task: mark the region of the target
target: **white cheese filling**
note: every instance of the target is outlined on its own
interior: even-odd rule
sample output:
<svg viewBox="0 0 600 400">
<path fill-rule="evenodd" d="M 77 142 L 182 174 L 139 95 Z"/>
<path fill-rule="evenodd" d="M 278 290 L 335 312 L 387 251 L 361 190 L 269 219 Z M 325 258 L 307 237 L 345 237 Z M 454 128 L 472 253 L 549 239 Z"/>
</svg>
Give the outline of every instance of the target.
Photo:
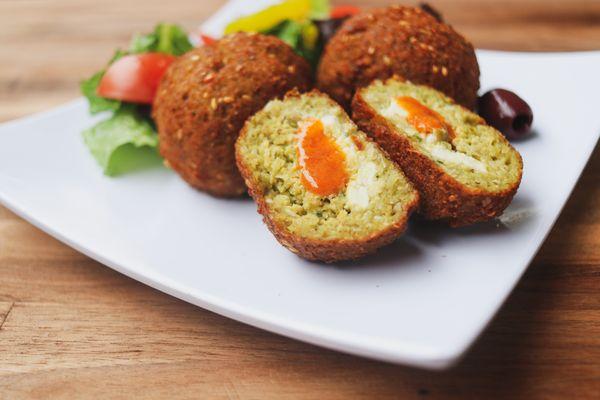
<svg viewBox="0 0 600 400">
<path fill-rule="evenodd" d="M 325 127 L 333 127 L 336 123 L 336 117 L 333 115 L 326 115 L 320 118 L 320 119 L 322 123 Z"/>
<path fill-rule="evenodd" d="M 407 118 L 408 116 L 408 112 L 398 104 L 398 102 L 394 100 L 391 100 L 390 104 L 387 109 L 386 109 L 381 113 L 387 118 L 391 118 L 396 117 Z"/>
<path fill-rule="evenodd" d="M 423 145 L 435 160 L 440 162 L 461 165 L 482 173 L 487 173 L 487 168 L 485 164 L 471 156 L 444 146 L 445 141 L 441 139 L 439 134 L 436 132 L 429 134 L 424 134 L 418 133 L 423 139 Z M 384 117 L 391 119 L 400 117 L 405 120 L 408 116 L 408 112 L 403 108 L 396 101 L 392 100 L 387 108 L 382 113 Z M 444 131 L 442 135 L 447 137 L 448 133 Z"/>
<path fill-rule="evenodd" d="M 358 168 L 349 181 L 345 189 L 346 199 L 346 208 L 352 210 L 359 210 L 368 208 L 372 198 L 376 198 L 381 191 L 382 184 L 377 178 L 377 165 L 373 162 L 358 162 L 356 145 L 349 135 L 339 135 L 336 139 L 337 144 L 340 146 L 346 157 L 348 162 L 355 165 L 358 164 Z M 326 114 L 318 118 L 321 122 L 327 131 L 331 130 L 340 131 L 346 128 L 334 114 Z"/>
<path fill-rule="evenodd" d="M 367 163 L 361 164 L 356 175 L 348 184 L 346 191 L 346 203 L 349 209 L 360 209 L 367 208 L 369 204 L 370 198 L 378 195 L 380 190 L 376 182 L 377 166 L 372 162 L 365 162 Z"/>
<path fill-rule="evenodd" d="M 470 156 L 463 153 L 446 148 L 440 143 L 426 146 L 433 158 L 439 161 L 448 163 L 464 165 L 465 166 L 481 173 L 487 173 L 486 165 L 480 161 Z"/>
</svg>

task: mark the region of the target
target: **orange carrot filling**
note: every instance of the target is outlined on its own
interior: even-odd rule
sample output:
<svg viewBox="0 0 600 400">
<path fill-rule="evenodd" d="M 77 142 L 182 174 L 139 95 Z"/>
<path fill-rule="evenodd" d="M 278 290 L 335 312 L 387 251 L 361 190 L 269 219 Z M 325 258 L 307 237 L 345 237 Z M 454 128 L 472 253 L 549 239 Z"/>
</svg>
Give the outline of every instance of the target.
<svg viewBox="0 0 600 400">
<path fill-rule="evenodd" d="M 301 170 L 301 181 L 307 190 L 320 196 L 327 196 L 339 193 L 345 186 L 348 180 L 348 176 L 345 165 L 345 155 L 333 140 L 325 134 L 323 125 L 321 121 L 317 119 L 310 119 L 301 124 L 298 133 L 298 146 L 299 166 Z"/>
<path fill-rule="evenodd" d="M 425 106 L 417 100 L 412 97 L 406 96 L 401 96 L 396 99 L 397 104 L 408 113 L 407 121 L 419 132 L 425 134 L 431 133 L 435 130 L 444 129 L 451 135 L 452 129 L 445 121 L 443 117 L 435 111 Z"/>
</svg>

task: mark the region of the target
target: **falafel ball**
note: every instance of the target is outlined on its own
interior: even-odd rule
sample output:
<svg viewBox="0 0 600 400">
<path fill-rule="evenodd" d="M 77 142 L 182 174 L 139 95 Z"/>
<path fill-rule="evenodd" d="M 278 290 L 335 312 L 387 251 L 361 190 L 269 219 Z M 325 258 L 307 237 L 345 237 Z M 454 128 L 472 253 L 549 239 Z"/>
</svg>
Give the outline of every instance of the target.
<svg viewBox="0 0 600 400">
<path fill-rule="evenodd" d="M 475 108 L 479 86 L 479 68 L 473 46 L 450 26 L 438 20 L 428 13 L 418 8 L 399 6 L 392 6 L 359 14 L 347 20 L 327 44 L 317 72 L 317 87 L 327 93 L 345 107 L 349 107 L 356 88 L 368 85 L 375 79 L 386 79 L 396 75 L 413 82 L 430 86 L 453 98 L 458 103 L 470 109 Z"/>
<path fill-rule="evenodd" d="M 181 57 L 172 64 L 161 81 L 153 107 L 153 115 L 159 134 L 159 149 L 167 164 L 192 186 L 214 195 L 224 197 L 241 195 L 247 190 L 235 162 L 234 143 L 246 119 L 262 108 L 271 99 L 282 96 L 291 89 L 306 90 L 310 87 L 311 79 L 310 67 L 304 59 L 293 52 L 292 48 L 277 38 L 258 34 L 236 33 L 207 46 L 192 50 Z"/>
</svg>

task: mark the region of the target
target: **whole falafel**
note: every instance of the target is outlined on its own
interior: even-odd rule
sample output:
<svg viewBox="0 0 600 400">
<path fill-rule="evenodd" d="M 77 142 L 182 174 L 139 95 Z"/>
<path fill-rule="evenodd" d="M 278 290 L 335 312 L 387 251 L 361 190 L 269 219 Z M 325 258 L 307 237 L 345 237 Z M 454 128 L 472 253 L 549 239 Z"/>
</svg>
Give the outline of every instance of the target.
<svg viewBox="0 0 600 400">
<path fill-rule="evenodd" d="M 327 93 L 345 107 L 349 108 L 355 89 L 368 85 L 375 79 L 385 79 L 397 75 L 412 82 L 430 86 L 453 98 L 458 103 L 470 109 L 475 107 L 479 85 L 479 68 L 473 46 L 450 26 L 438 20 L 428 13 L 418 8 L 399 6 L 391 6 L 356 15 L 345 22 L 326 46 L 317 73 L 317 87 Z"/>
<path fill-rule="evenodd" d="M 161 81 L 153 106 L 153 115 L 159 134 L 159 149 L 167 164 L 192 186 L 217 196 L 236 196 L 245 193 L 246 186 L 235 164 L 234 143 L 246 119 L 262 108 L 271 99 L 280 97 L 293 88 L 303 91 L 310 87 L 311 79 L 310 67 L 304 59 L 294 53 L 292 48 L 277 38 L 258 34 L 236 33 L 207 46 L 192 50 L 181 57 L 172 64 Z"/>
</svg>

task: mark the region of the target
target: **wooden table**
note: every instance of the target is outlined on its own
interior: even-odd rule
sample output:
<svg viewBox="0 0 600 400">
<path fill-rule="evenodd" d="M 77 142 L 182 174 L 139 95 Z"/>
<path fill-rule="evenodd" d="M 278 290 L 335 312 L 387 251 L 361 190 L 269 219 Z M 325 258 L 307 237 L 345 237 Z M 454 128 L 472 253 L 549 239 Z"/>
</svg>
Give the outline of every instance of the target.
<svg viewBox="0 0 600 400">
<path fill-rule="evenodd" d="M 184 303 L 123 276 L 74 251 L 0 207 L 0 399 L 31 398 L 271 398 L 446 398 L 467 399 L 518 398 L 541 399 L 600 398 L 600 173 L 600 153 L 597 149 L 555 228 L 513 294 L 480 340 L 457 367 L 447 372 L 430 372 L 370 361 L 333 352 L 261 331 Z M 177 21 L 191 29 L 219 7 L 221 0 L 76 1 L 63 0 L 45 1 L 3 0 L 0 4 L 0 120 L 7 120 L 55 106 L 78 95 L 77 82 L 107 61 L 116 45 L 124 46 L 132 32 L 149 30 L 157 20 Z M 530 50 L 600 49 L 600 1 L 487 0 L 479 2 L 435 1 L 450 21 L 479 47 Z M 347 1 L 365 5 L 368 1 Z"/>
</svg>

